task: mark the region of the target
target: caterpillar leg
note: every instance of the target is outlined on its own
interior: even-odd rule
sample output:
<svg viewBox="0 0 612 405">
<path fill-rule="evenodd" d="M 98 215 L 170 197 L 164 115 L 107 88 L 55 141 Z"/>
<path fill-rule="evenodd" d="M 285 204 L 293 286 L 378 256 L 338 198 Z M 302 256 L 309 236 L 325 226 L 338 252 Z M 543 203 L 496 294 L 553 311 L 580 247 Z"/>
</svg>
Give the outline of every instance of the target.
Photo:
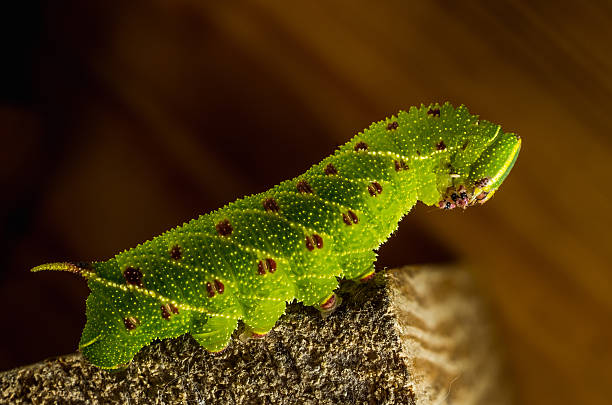
<svg viewBox="0 0 612 405">
<path fill-rule="evenodd" d="M 374 268 L 372 268 L 369 272 L 359 277 L 358 276 L 358 281 L 362 282 L 363 283 L 367 282 L 374 278 L 376 274 Z"/>
<path fill-rule="evenodd" d="M 319 310 L 322 317 L 325 318 L 335 311 L 335 309 L 342 303 L 342 298 L 334 293 L 333 293 L 321 302 L 316 308 Z"/>
<path fill-rule="evenodd" d="M 358 281 L 368 281 L 375 273 L 374 263 L 377 255 L 375 252 L 370 250 L 365 252 L 346 256 L 342 263 L 343 271 L 343 276 L 347 279 Z"/>
<path fill-rule="evenodd" d="M 207 351 L 215 353 L 221 351 L 227 347 L 232 333 L 237 328 L 237 320 L 235 319 L 219 317 L 210 317 L 204 322 L 197 325 L 189 332 L 201 346 L 205 348 Z"/>
</svg>

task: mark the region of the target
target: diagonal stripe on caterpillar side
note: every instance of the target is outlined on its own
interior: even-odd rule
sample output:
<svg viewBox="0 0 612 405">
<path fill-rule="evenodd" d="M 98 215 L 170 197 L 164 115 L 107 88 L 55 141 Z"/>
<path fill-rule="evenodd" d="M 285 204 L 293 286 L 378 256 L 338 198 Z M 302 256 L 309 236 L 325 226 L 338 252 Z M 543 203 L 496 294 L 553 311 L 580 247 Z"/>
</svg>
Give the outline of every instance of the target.
<svg viewBox="0 0 612 405">
<path fill-rule="evenodd" d="M 444 209 L 465 208 L 488 201 L 503 182 L 516 161 L 521 145 L 521 137 L 501 131 L 501 127 L 470 114 L 464 106 L 455 108 L 448 103 L 415 107 L 372 125 L 339 148 L 335 153 L 296 178 L 284 182 L 265 192 L 240 199 L 104 261 L 88 263 L 52 263 L 36 267 L 31 271 L 54 270 L 74 272 L 86 278 L 91 292 L 87 300 L 87 320 L 79 346 L 84 356 L 98 367 L 113 369 L 127 364 L 140 349 L 155 339 L 170 338 L 189 333 L 211 353 L 224 350 L 240 319 L 254 338 L 265 335 L 285 311 L 286 303 L 294 300 L 316 306 L 323 312 L 332 310 L 338 303 L 334 293 L 339 277 L 367 281 L 374 272 L 375 251 L 397 228 L 398 222 L 418 201 Z"/>
</svg>

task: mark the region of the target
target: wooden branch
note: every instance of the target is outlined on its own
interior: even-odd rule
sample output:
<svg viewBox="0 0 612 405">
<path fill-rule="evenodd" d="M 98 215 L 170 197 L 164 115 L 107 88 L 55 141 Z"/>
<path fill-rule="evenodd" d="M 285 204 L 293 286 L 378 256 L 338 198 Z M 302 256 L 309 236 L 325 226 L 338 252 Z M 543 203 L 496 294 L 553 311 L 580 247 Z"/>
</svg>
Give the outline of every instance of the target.
<svg viewBox="0 0 612 405">
<path fill-rule="evenodd" d="M 293 303 L 270 334 L 262 339 L 243 342 L 237 338 L 239 330 L 226 352 L 216 355 L 208 354 L 188 336 L 167 340 L 143 349 L 127 369 L 119 372 L 107 372 L 90 365 L 78 354 L 62 356 L 0 374 L 0 403 L 77 403 L 85 401 L 126 403 L 257 404 L 510 404 L 509 393 L 495 348 L 484 308 L 477 296 L 468 273 L 458 268 L 428 266 L 403 268 L 377 275 L 373 281 L 363 284 L 343 282 L 339 291 L 343 301 L 339 308 L 325 319 L 313 308 Z"/>
</svg>

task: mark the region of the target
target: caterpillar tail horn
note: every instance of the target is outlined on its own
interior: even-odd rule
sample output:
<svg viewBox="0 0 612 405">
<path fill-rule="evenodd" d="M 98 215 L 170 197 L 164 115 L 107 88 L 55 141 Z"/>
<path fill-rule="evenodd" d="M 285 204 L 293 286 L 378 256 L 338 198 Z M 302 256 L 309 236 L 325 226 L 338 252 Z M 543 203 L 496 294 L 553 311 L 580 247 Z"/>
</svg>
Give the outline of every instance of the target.
<svg viewBox="0 0 612 405">
<path fill-rule="evenodd" d="M 91 263 L 80 262 L 76 263 L 68 262 L 59 262 L 55 263 L 49 263 L 37 266 L 31 269 L 31 272 L 48 271 L 64 271 L 74 273 L 82 276 L 88 278 L 93 272 L 91 265 Z"/>
</svg>

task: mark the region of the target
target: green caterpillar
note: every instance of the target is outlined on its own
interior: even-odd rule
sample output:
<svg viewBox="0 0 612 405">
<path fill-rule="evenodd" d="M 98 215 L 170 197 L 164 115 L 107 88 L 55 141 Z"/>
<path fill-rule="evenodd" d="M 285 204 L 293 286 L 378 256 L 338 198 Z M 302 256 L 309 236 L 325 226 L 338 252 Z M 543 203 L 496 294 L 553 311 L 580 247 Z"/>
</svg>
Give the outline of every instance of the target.
<svg viewBox="0 0 612 405">
<path fill-rule="evenodd" d="M 328 312 L 338 303 L 334 293 L 339 277 L 365 281 L 374 274 L 375 251 L 397 228 L 398 221 L 419 201 L 445 209 L 463 208 L 488 201 L 513 167 L 521 146 L 520 136 L 502 132 L 500 126 L 477 118 L 463 106 L 456 108 L 447 103 L 413 108 L 372 125 L 305 173 L 262 193 L 243 198 L 121 253 L 106 261 L 89 263 L 55 263 L 38 266 L 31 271 L 56 270 L 74 272 L 86 278 L 91 292 L 87 300 L 87 320 L 79 346 L 84 356 L 97 366 L 112 369 L 127 364 L 141 348 L 157 338 L 170 338 L 189 333 L 208 351 L 217 352 L 225 348 L 240 319 L 254 337 L 266 334 L 285 311 L 286 303 L 295 300 Z"/>
</svg>

